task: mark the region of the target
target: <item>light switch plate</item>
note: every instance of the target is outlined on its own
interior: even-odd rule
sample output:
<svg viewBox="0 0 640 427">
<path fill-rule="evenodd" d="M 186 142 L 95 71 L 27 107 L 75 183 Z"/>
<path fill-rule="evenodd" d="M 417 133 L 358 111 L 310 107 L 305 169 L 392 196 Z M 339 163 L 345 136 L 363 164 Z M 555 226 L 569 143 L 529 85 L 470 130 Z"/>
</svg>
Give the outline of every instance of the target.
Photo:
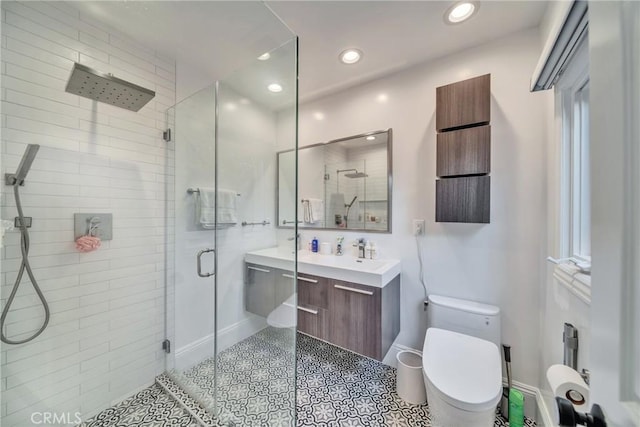
<svg viewBox="0 0 640 427">
<path fill-rule="evenodd" d="M 104 213 L 76 213 L 74 216 L 74 240 L 82 236 L 87 235 L 90 219 L 95 218 L 94 224 L 97 225 L 93 236 L 98 237 L 102 240 L 112 240 L 112 214 Z"/>
</svg>

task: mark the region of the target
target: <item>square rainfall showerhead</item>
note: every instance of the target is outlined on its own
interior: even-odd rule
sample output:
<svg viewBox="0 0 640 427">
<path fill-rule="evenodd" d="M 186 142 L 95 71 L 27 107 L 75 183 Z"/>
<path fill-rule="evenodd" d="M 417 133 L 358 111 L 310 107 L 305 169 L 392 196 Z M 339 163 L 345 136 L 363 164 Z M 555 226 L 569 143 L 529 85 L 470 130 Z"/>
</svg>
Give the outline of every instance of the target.
<svg viewBox="0 0 640 427">
<path fill-rule="evenodd" d="M 145 88 L 115 77 L 111 74 L 104 73 L 90 68 L 81 64 L 75 63 L 66 88 L 67 92 L 137 112 L 152 99 L 155 97 L 155 92 Z"/>
</svg>

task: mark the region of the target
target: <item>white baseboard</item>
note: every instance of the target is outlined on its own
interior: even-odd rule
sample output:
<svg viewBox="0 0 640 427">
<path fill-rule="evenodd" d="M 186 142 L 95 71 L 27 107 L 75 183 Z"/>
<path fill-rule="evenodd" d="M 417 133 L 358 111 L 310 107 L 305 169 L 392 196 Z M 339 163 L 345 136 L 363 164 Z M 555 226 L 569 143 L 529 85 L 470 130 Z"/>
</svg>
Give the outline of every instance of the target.
<svg viewBox="0 0 640 427">
<path fill-rule="evenodd" d="M 175 369 L 182 371 L 187 369 L 205 360 L 214 356 L 215 346 L 215 334 L 210 334 L 180 348 L 176 350 L 175 363 Z M 220 352 L 258 332 L 268 326 L 263 318 L 252 315 L 238 322 L 220 330 L 218 334 L 217 351 Z"/>
<path fill-rule="evenodd" d="M 539 388 L 537 391 L 538 408 L 538 412 L 537 417 L 538 424 L 541 424 L 545 427 L 557 427 L 557 424 L 553 420 L 552 411 L 556 411 L 556 407 L 550 407 L 549 402 L 545 397 Z"/>
</svg>

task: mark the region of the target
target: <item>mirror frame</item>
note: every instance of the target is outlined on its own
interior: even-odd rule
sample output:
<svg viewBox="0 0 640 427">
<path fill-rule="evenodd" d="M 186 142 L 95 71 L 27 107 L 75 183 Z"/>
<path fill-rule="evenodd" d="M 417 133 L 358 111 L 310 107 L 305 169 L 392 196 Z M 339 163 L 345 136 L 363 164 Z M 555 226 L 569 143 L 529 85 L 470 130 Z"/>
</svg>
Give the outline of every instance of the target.
<svg viewBox="0 0 640 427">
<path fill-rule="evenodd" d="M 292 228 L 296 225 L 298 229 L 309 230 L 324 230 L 333 231 L 356 232 L 378 233 L 385 234 L 392 234 L 392 206 L 393 171 L 392 167 L 393 159 L 392 151 L 393 143 L 393 132 L 391 127 L 384 130 L 378 130 L 350 136 L 300 147 L 293 149 L 283 150 L 276 153 L 276 201 L 275 205 L 276 210 L 275 215 L 277 228 L 286 229 Z M 387 189 L 388 193 L 387 208 L 387 222 L 388 226 L 386 230 L 378 230 L 362 228 L 353 229 L 334 227 L 312 227 L 304 226 L 302 221 L 297 224 L 288 225 L 280 223 L 279 210 L 279 183 L 280 161 L 280 154 L 323 146 L 333 143 L 379 134 L 387 132 L 387 167 L 388 171 L 387 178 Z M 298 211 L 297 206 L 298 194 L 296 194 L 296 206 L 295 213 L 297 222 L 297 215 Z M 298 184 L 296 181 L 296 193 L 299 189 Z M 300 170 L 298 164 L 297 172 Z M 298 182 L 298 175 L 296 179 Z"/>
</svg>

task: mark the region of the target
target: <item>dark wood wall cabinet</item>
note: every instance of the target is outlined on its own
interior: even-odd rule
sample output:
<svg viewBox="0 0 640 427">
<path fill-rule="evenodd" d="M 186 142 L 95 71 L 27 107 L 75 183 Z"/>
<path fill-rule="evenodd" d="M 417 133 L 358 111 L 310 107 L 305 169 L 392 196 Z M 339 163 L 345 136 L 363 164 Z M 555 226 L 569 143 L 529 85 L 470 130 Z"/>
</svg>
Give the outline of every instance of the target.
<svg viewBox="0 0 640 427">
<path fill-rule="evenodd" d="M 437 146 L 436 174 L 440 179 L 436 181 L 436 222 L 457 222 L 488 223 L 490 219 L 490 181 L 489 176 L 491 165 L 490 88 L 490 74 L 489 74 L 436 88 L 436 112 Z"/>
<path fill-rule="evenodd" d="M 490 176 L 483 176 L 461 177 L 436 180 L 436 222 L 444 222 L 483 223 L 489 223 L 490 215 Z"/>
<path fill-rule="evenodd" d="M 490 74 L 485 75 L 439 87 L 436 90 L 436 125 L 437 131 L 442 132 L 452 129 L 474 125 L 488 124 L 490 121 Z"/>
<path fill-rule="evenodd" d="M 297 309 L 297 330 L 301 332 L 369 357 L 382 360 L 400 331 L 400 275 L 396 276 L 390 283 L 381 288 L 299 273 L 297 277 L 298 294 Z M 253 264 L 246 264 L 245 309 L 264 318 L 292 295 L 292 272 Z M 289 288 L 289 296 L 283 296 L 283 290 Z M 288 279 L 288 286 L 284 285 Z M 279 279 L 284 278 L 285 282 Z"/>
<path fill-rule="evenodd" d="M 437 134 L 437 177 L 443 177 L 488 174 L 490 171 L 491 143 L 491 129 L 489 125 L 476 127 L 440 133 Z"/>
</svg>

